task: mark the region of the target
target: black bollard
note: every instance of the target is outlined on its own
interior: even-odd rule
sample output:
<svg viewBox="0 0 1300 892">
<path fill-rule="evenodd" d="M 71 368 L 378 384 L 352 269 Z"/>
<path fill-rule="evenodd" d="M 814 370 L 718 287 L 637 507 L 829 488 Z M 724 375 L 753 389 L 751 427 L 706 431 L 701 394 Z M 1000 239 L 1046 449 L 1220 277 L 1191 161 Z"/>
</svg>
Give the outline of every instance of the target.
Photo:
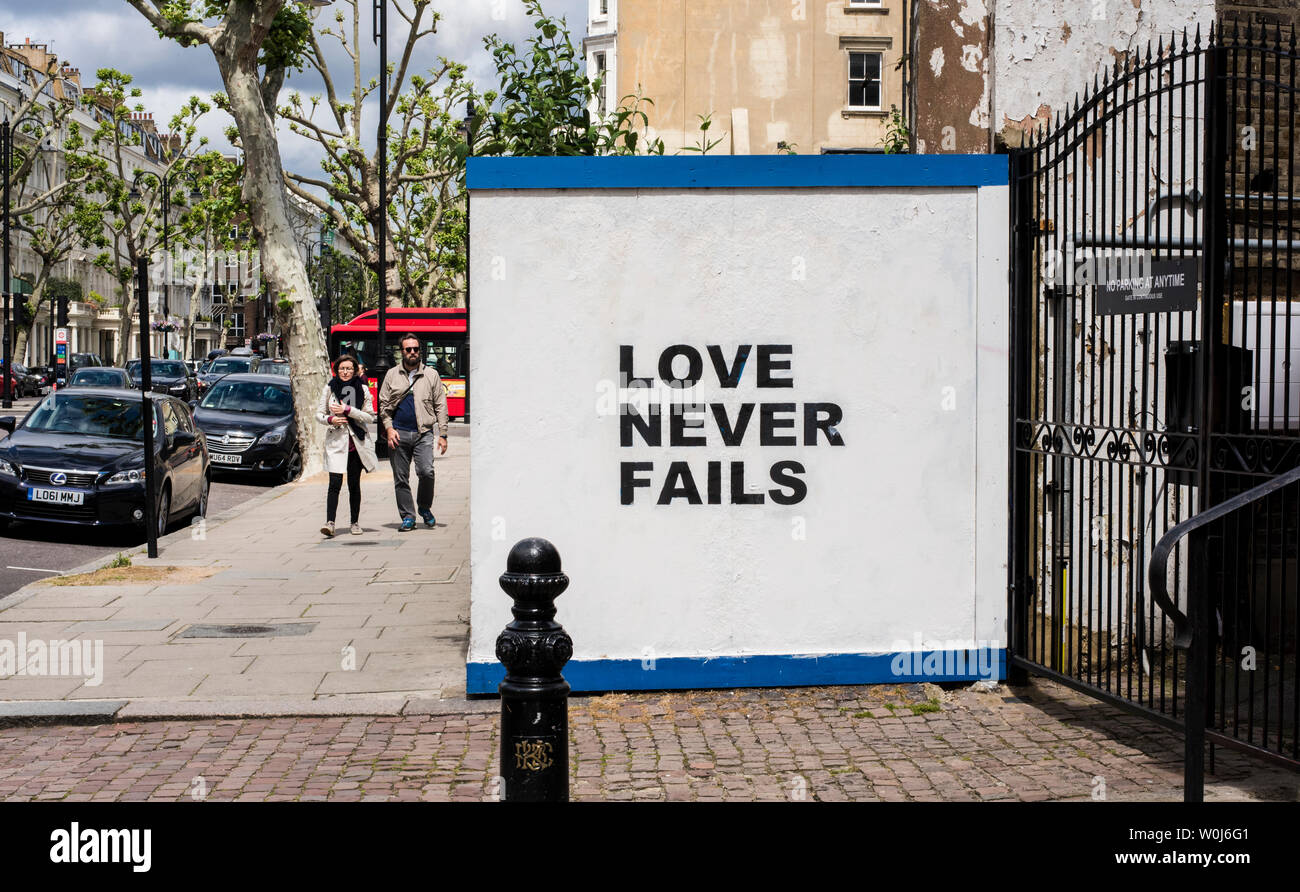
<svg viewBox="0 0 1300 892">
<path fill-rule="evenodd" d="M 570 687 L 560 673 L 572 654 L 572 640 L 556 621 L 554 599 L 566 589 L 570 579 L 562 572 L 559 552 L 544 538 L 527 538 L 514 545 L 507 559 L 507 570 L 498 580 L 503 590 L 514 599 L 513 620 L 496 640 L 496 654 L 508 673 L 498 689 L 501 697 L 501 800 L 517 802 L 568 802 L 568 695 Z"/>
</svg>

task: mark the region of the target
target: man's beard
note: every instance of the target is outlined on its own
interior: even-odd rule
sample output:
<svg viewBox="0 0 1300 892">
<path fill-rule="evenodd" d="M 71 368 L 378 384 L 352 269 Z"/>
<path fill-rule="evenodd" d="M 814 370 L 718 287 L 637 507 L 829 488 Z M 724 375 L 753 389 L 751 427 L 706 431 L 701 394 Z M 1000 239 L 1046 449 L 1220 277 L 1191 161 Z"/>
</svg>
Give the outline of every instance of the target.
<svg viewBox="0 0 1300 892">
<path fill-rule="evenodd" d="M 417 357 L 413 359 L 403 356 L 403 364 L 404 368 L 411 369 L 417 368 L 419 364 L 419 358 Z"/>
</svg>

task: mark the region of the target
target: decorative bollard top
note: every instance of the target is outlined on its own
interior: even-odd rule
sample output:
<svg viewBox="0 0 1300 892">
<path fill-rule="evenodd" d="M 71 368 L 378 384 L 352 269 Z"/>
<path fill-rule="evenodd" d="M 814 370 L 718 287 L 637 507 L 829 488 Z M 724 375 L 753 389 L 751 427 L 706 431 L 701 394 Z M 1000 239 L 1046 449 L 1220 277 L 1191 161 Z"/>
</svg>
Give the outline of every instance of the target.
<svg viewBox="0 0 1300 892">
<path fill-rule="evenodd" d="M 569 579 L 561 570 L 560 556 L 554 545 L 542 538 L 529 538 L 520 541 L 512 549 L 507 559 L 507 571 L 499 577 L 499 585 L 514 601 L 512 612 L 516 620 L 548 621 L 554 617 L 556 611 L 554 600 L 568 587 Z"/>
<path fill-rule="evenodd" d="M 507 572 L 525 574 L 557 574 L 561 572 L 561 562 L 559 554 L 554 545 L 545 539 L 537 537 L 520 540 L 512 549 L 507 558 Z"/>
<path fill-rule="evenodd" d="M 511 609 L 514 619 L 499 636 L 496 649 L 498 658 L 507 668 L 507 683 L 514 677 L 551 678 L 558 683 L 563 683 L 559 672 L 572 654 L 572 643 L 568 635 L 554 619 L 556 608 L 554 601 L 569 585 L 569 577 L 561 571 L 560 556 L 554 545 L 542 538 L 529 538 L 520 541 L 512 549 L 507 560 L 507 571 L 499 577 L 499 585 L 514 601 Z"/>
</svg>

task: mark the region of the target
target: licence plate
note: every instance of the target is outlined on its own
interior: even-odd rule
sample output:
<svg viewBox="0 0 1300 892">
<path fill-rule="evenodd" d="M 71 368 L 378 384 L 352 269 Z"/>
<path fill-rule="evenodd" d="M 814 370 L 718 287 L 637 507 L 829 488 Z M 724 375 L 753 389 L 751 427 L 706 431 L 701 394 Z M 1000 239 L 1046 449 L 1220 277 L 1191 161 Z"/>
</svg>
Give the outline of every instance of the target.
<svg viewBox="0 0 1300 892">
<path fill-rule="evenodd" d="M 211 452 L 210 455 L 211 461 L 216 463 L 236 465 L 242 464 L 242 456 L 238 454 L 230 454 Z"/>
<path fill-rule="evenodd" d="M 50 489 L 27 489 L 28 500 L 48 503 L 74 505 L 82 505 L 84 501 L 84 492 Z"/>
</svg>

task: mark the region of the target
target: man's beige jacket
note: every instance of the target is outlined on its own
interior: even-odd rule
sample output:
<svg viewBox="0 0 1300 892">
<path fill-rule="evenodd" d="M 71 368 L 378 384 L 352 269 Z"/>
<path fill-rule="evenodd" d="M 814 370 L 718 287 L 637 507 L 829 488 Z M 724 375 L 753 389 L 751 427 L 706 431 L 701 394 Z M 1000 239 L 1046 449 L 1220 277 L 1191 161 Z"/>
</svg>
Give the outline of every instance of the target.
<svg viewBox="0 0 1300 892">
<path fill-rule="evenodd" d="M 418 428 L 420 432 L 432 429 L 436 421 L 439 436 L 446 437 L 448 430 L 448 418 L 446 390 L 436 370 L 422 363 L 414 379 L 414 405 Z M 404 369 L 400 365 L 388 371 L 381 385 L 379 395 L 379 422 L 386 427 L 392 427 L 392 419 L 400 401 L 411 384 Z"/>
</svg>

